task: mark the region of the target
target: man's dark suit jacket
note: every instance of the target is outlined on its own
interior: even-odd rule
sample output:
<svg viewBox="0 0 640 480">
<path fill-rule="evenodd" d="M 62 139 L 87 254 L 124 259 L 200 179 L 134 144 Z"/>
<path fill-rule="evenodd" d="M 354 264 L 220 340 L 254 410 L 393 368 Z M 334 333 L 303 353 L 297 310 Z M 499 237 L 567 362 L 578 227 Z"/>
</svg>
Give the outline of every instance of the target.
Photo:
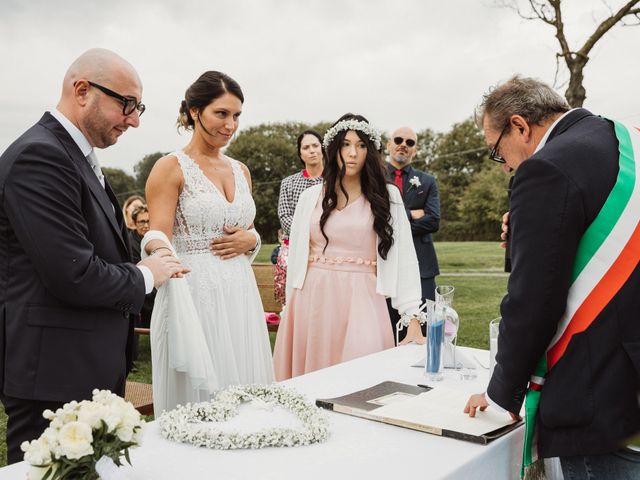
<svg viewBox="0 0 640 480">
<path fill-rule="evenodd" d="M 419 264 L 421 278 L 432 278 L 439 274 L 439 268 L 431 234 L 438 231 L 440 220 L 440 204 L 438 188 L 435 177 L 424 172 L 415 169 L 410 165 L 403 169 L 403 198 L 407 214 L 411 227 L 414 244 Z M 425 210 L 425 216 L 417 220 L 412 219 L 410 210 L 421 209 Z M 388 171 L 393 182 L 395 169 L 392 165 L 388 163 Z M 416 187 L 409 182 L 414 177 L 418 178 L 420 186 Z"/>
<path fill-rule="evenodd" d="M 487 392 L 492 400 L 511 412 L 519 412 L 528 380 L 549 344 L 564 313 L 576 250 L 582 235 L 598 214 L 614 185 L 618 172 L 618 144 L 612 123 L 583 109 L 569 112 L 553 129 L 544 147 L 520 165 L 515 174 L 510 203 L 510 238 L 512 265 L 507 294 L 501 305 L 502 318 L 496 367 Z M 547 376 L 542 391 L 537 421 L 539 437 L 538 448 L 541 457 L 605 454 L 617 450 L 634 433 L 640 431 L 640 408 L 637 400 L 640 390 L 640 267 L 636 267 L 630 278 L 587 330 L 573 337 L 564 355 Z"/>
<path fill-rule="evenodd" d="M 90 398 L 93 387 L 123 393 L 127 365 L 126 350 L 132 331 L 129 313 L 138 313 L 143 302 L 145 289 L 142 273 L 131 262 L 128 237 L 125 232 L 120 209 L 110 188 L 103 189 L 79 148 L 59 122 L 47 112 L 42 119 L 12 144 L 0 158 L 0 383 L 3 395 L 25 399 L 62 402 Z"/>
</svg>

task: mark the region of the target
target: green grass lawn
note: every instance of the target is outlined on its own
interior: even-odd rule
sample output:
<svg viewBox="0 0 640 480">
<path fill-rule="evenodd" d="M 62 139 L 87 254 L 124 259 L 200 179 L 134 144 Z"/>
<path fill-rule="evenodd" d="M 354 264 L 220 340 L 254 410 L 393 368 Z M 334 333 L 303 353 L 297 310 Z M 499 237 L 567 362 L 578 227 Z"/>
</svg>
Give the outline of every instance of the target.
<svg viewBox="0 0 640 480">
<path fill-rule="evenodd" d="M 445 273 L 454 272 L 504 272 L 504 249 L 501 248 L 499 242 L 436 242 L 435 247 L 441 272 Z"/>
<path fill-rule="evenodd" d="M 500 315 L 499 310 L 499 304 L 506 291 L 507 277 L 485 276 L 450 276 L 442 275 L 437 278 L 437 285 L 453 285 L 455 288 L 453 306 L 460 318 L 460 330 L 458 340 L 458 345 L 467 346 L 484 349 L 489 349 L 489 322 Z"/>
<path fill-rule="evenodd" d="M 460 317 L 460 331 L 458 341 L 459 345 L 488 349 L 488 322 L 499 315 L 499 304 L 506 291 L 507 276 L 497 274 L 503 270 L 504 252 L 499 246 L 498 242 L 437 242 L 435 245 L 442 274 L 436 280 L 438 285 L 453 285 L 455 289 L 453 305 Z M 137 362 L 138 372 L 130 374 L 129 380 L 151 383 L 151 360 L 149 336 L 140 336 L 139 356 Z M 270 264 L 270 257 L 274 244 L 264 244 L 255 261 Z M 6 436 L 6 417 L 0 405 L 0 439 Z M 6 464 L 6 444 L 0 440 L 0 467 Z M 272 346 L 276 336 L 271 332 L 270 337 Z M 466 277 L 464 273 L 472 273 Z"/>
<path fill-rule="evenodd" d="M 460 334 L 458 340 L 459 345 L 488 349 L 489 327 L 490 320 L 499 316 L 500 301 L 505 294 L 508 276 L 499 274 L 504 270 L 504 250 L 499 246 L 499 242 L 435 242 L 441 275 L 436 278 L 437 285 L 451 285 L 455 286 L 454 306 L 460 317 Z M 255 262 L 269 263 L 273 244 L 264 244 L 257 257 Z M 469 272 L 473 276 L 462 276 Z M 275 337 L 272 333 L 272 344 Z M 448 275 L 452 273 L 456 276 Z"/>
</svg>

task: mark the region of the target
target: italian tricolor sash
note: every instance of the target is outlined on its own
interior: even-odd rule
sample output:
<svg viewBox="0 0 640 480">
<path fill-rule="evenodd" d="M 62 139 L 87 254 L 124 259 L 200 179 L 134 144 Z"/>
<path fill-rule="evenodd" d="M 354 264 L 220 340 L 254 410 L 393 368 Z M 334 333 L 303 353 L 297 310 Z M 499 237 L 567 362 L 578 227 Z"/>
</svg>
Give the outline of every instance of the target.
<svg viewBox="0 0 640 480">
<path fill-rule="evenodd" d="M 619 142 L 619 171 L 616 182 L 601 210 L 580 240 L 574 262 L 571 283 L 567 300 L 566 310 L 558 325 L 557 331 L 543 357 L 539 362 L 531 378 L 525 400 L 525 433 L 522 470 L 520 475 L 524 476 L 525 468 L 538 459 L 537 449 L 536 418 L 545 377 L 563 355 L 573 335 L 585 331 L 625 283 L 640 261 L 640 186 L 636 180 L 640 178 L 640 130 L 614 121 L 616 135 Z"/>
</svg>

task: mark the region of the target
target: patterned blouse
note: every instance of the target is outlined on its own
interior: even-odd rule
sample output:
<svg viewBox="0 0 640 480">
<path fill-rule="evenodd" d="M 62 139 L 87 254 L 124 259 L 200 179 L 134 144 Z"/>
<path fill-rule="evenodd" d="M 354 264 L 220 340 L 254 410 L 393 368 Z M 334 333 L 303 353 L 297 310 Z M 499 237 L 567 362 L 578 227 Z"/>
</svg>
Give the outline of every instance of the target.
<svg viewBox="0 0 640 480">
<path fill-rule="evenodd" d="M 303 170 L 282 180 L 281 184 L 278 207 L 278 214 L 285 238 L 288 238 L 293 218 L 296 205 L 302 192 L 311 186 L 322 183 L 322 177 L 317 177 L 313 178 L 309 177 L 307 171 Z"/>
</svg>

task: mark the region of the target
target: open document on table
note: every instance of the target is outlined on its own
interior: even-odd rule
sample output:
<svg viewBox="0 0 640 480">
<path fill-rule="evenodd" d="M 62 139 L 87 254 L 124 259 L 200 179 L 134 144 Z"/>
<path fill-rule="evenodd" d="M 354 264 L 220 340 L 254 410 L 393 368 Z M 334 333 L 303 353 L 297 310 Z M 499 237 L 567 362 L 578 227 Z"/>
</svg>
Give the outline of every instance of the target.
<svg viewBox="0 0 640 480">
<path fill-rule="evenodd" d="M 474 419 L 462 412 L 470 394 L 440 386 L 423 387 L 393 382 L 383 382 L 372 387 L 337 398 L 316 400 L 316 405 L 338 412 L 438 435 L 484 444 L 509 432 L 521 423 L 511 419 L 505 414 L 488 409 L 483 412 L 479 411 Z"/>
</svg>

